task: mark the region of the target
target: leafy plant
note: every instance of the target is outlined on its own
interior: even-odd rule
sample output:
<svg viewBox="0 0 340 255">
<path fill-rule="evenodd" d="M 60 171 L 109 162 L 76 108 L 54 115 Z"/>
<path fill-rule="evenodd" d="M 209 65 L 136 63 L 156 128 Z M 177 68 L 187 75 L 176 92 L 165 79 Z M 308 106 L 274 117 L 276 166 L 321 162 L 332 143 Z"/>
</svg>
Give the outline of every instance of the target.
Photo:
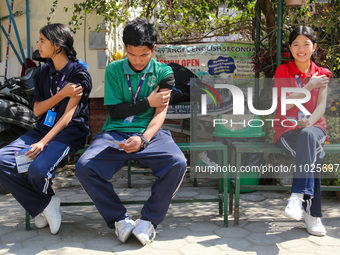
<svg viewBox="0 0 340 255">
<path fill-rule="evenodd" d="M 330 106 L 327 110 L 327 113 L 329 116 L 338 117 L 340 116 L 340 103 L 339 96 L 338 94 L 338 99 L 334 100 L 330 102 Z"/>
<path fill-rule="evenodd" d="M 69 25 L 75 33 L 80 28 L 86 16 L 91 13 L 101 16 L 108 27 L 117 27 L 125 23 L 133 17 L 146 17 L 154 20 L 159 30 L 159 43 L 183 43 L 200 41 L 204 38 L 208 38 L 241 32 L 246 36 L 251 35 L 252 25 L 252 20 L 254 16 L 254 11 L 255 1 L 247 1 L 243 0 L 239 1 L 209 0 L 199 0 L 195 1 L 187 0 L 130 0 L 126 1 L 106 0 L 87 0 L 76 3 L 72 3 L 72 6 L 63 7 L 65 12 L 72 11 L 72 16 Z M 58 0 L 54 0 L 50 14 L 53 15 L 58 5 Z M 100 31 L 100 23 L 95 30 Z"/>
<path fill-rule="evenodd" d="M 253 70 L 260 73 L 263 72 L 265 77 L 274 77 L 275 72 L 276 68 L 276 50 L 271 49 L 268 47 L 262 45 L 258 48 L 257 48 L 252 58 Z M 285 58 L 290 58 L 289 48 L 288 48 L 287 44 L 284 44 L 282 48 L 283 56 Z"/>
</svg>

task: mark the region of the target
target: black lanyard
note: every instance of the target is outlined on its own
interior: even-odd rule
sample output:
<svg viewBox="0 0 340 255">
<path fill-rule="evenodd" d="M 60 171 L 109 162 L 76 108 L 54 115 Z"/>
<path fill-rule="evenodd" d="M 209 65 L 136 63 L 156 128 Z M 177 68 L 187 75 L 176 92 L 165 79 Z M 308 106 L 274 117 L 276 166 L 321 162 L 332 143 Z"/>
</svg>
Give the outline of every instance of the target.
<svg viewBox="0 0 340 255">
<path fill-rule="evenodd" d="M 132 97 L 134 102 L 136 102 L 136 100 L 140 91 L 144 81 L 146 77 L 146 73 L 144 73 L 140 81 L 135 94 L 134 96 L 132 91 L 131 84 L 129 73 L 128 75 L 127 73 L 127 81 L 130 93 L 131 93 Z"/>
<path fill-rule="evenodd" d="M 302 84 L 298 74 L 295 74 L 295 77 L 298 84 L 300 88 L 302 88 Z M 310 80 L 310 78 L 308 78 L 308 83 Z M 305 103 L 301 104 L 304 105 L 304 104 Z"/>
<path fill-rule="evenodd" d="M 298 84 L 300 88 L 302 88 L 302 84 L 300 79 L 298 75 L 299 74 L 295 74 L 295 77 Z M 308 78 L 308 83 L 310 80 L 310 78 Z"/>
<path fill-rule="evenodd" d="M 57 87 L 56 94 L 58 93 L 60 89 L 65 78 L 65 74 L 64 73 Z M 50 84 L 51 82 L 50 90 L 50 94 L 52 98 L 54 95 L 52 91 L 53 81 L 52 76 L 50 76 Z M 55 105 L 52 109 L 52 111 L 54 111 L 58 105 L 59 103 Z"/>
</svg>

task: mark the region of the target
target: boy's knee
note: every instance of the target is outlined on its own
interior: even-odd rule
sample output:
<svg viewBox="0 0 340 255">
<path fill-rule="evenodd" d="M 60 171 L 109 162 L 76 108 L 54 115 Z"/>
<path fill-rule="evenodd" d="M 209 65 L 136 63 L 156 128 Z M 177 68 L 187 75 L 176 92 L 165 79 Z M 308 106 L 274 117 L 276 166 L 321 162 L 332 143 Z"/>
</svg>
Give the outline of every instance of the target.
<svg viewBox="0 0 340 255">
<path fill-rule="evenodd" d="M 86 174 L 88 170 L 88 168 L 86 166 L 88 162 L 88 160 L 82 156 L 82 157 L 79 158 L 75 165 L 75 176 L 79 177 L 80 176 L 84 176 L 88 174 Z"/>
<path fill-rule="evenodd" d="M 79 173 L 81 173 L 83 168 L 84 168 L 85 165 L 82 159 L 81 161 L 81 158 L 79 158 L 75 165 L 75 175 L 78 176 L 79 176 Z"/>
<path fill-rule="evenodd" d="M 81 158 L 79 158 L 75 165 L 75 172 L 77 172 L 77 170 L 82 168 L 84 165 L 82 161 L 81 162 Z"/>
<path fill-rule="evenodd" d="M 176 163 L 183 172 L 185 170 L 187 165 L 187 161 L 184 155 L 182 154 L 175 154 L 177 155 L 172 155 L 173 159 L 172 159 L 175 163 L 175 165 Z"/>
</svg>

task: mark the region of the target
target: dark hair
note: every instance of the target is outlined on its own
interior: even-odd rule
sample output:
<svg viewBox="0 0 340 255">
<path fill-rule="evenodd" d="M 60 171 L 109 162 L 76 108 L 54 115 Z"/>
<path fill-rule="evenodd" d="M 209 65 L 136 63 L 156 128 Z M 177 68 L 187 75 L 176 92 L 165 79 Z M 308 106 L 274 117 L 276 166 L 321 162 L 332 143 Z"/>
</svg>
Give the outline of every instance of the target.
<svg viewBox="0 0 340 255">
<path fill-rule="evenodd" d="M 146 18 L 137 18 L 133 20 L 129 22 L 128 22 L 124 29 L 123 34 L 123 41 L 126 47 L 128 45 L 137 46 L 146 46 L 150 49 L 154 49 L 153 48 L 157 41 L 157 32 L 155 28 L 153 23 L 152 23 Z"/>
<path fill-rule="evenodd" d="M 293 42 L 299 35 L 303 35 L 305 36 L 312 41 L 313 45 L 317 42 L 317 35 L 311 27 L 303 25 L 301 25 L 297 27 L 290 33 L 289 40 L 289 46 L 291 46 Z M 314 52 L 311 57 L 312 61 L 316 62 L 315 61 L 315 55 L 314 57 L 315 52 Z M 291 53 L 291 57 L 293 58 L 293 56 Z"/>
<path fill-rule="evenodd" d="M 60 50 L 56 53 L 60 53 L 63 49 L 65 52 L 67 57 L 71 60 L 78 63 L 78 59 L 76 57 L 77 53 L 74 48 L 73 45 L 74 40 L 71 32 L 69 28 L 63 24 L 57 23 L 53 23 L 55 24 L 51 24 L 47 25 L 40 29 L 40 33 L 41 33 L 52 43 L 60 47 Z"/>
</svg>

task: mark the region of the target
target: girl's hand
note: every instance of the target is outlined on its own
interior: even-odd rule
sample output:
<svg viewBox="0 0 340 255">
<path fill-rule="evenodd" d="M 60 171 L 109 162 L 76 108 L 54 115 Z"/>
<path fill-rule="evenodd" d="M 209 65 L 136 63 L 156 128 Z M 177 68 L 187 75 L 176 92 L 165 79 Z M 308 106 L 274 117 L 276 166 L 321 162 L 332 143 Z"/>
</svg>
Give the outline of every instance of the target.
<svg viewBox="0 0 340 255">
<path fill-rule="evenodd" d="M 310 119 L 304 118 L 302 118 L 302 119 L 298 121 L 298 126 L 302 128 L 309 127 L 311 127 L 312 126 L 309 120 Z"/>
<path fill-rule="evenodd" d="M 31 147 L 29 151 L 25 153 L 25 157 L 26 156 L 31 159 L 33 160 L 34 159 L 41 153 L 46 145 L 45 143 L 44 145 L 44 143 L 40 141 L 36 143 L 31 145 Z"/>
<path fill-rule="evenodd" d="M 83 88 L 79 85 L 73 83 L 69 83 L 65 85 L 59 93 L 63 93 L 61 94 L 65 97 L 78 97 L 82 96 L 83 92 Z"/>
<path fill-rule="evenodd" d="M 119 147 L 123 149 L 124 149 L 125 152 L 129 154 L 130 153 L 136 152 L 140 150 L 142 145 L 142 139 L 138 136 L 131 136 L 133 137 L 129 137 L 125 142 L 125 144 L 119 144 Z"/>
<path fill-rule="evenodd" d="M 308 84 L 311 88 L 311 90 L 316 89 L 322 88 L 323 87 L 327 87 L 329 82 L 329 78 L 324 74 L 325 75 L 318 76 L 318 72 L 316 72 L 311 78 Z"/>
</svg>

